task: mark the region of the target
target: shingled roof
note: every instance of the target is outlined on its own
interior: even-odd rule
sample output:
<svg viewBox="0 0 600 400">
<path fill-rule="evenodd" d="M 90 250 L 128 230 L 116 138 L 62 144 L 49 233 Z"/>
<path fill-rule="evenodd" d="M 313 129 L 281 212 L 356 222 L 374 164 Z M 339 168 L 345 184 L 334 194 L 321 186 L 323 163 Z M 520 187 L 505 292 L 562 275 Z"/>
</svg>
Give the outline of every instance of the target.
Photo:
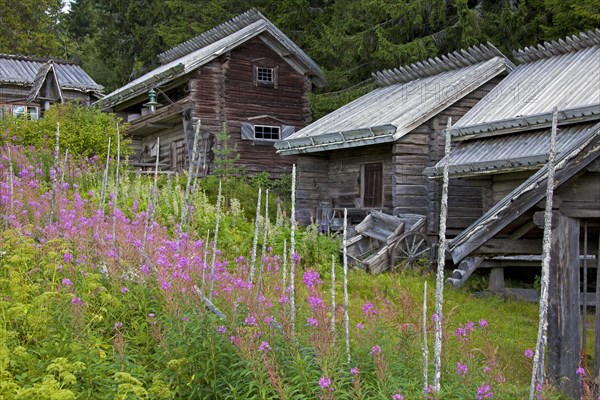
<svg viewBox="0 0 600 400">
<path fill-rule="evenodd" d="M 0 54 L 0 83 L 23 86 L 32 86 L 40 69 L 45 67 L 50 59 L 35 58 L 23 56 L 15 55 Z M 74 63 L 54 59 L 53 63 L 57 78 L 62 89 L 74 90 L 84 92 L 101 92 L 103 87 L 95 82 L 80 66 Z"/>
<path fill-rule="evenodd" d="M 573 122 L 600 119 L 600 28 L 556 41 L 547 42 L 536 47 L 528 47 L 515 52 L 516 58 L 522 62 L 484 98 L 461 118 L 452 128 L 452 134 L 456 140 L 466 140 L 487 135 L 495 135 L 550 126 L 552 118 L 552 109 L 556 106 L 559 110 L 559 125 Z"/>
<path fill-rule="evenodd" d="M 275 51 L 279 54 L 295 69 L 309 76 L 315 86 L 320 87 L 327 85 L 326 79 L 317 64 L 290 39 L 264 16 L 256 10 L 251 10 L 210 30 L 195 38 L 185 42 L 159 55 L 159 60 L 164 64 L 107 95 L 102 101 L 103 108 L 108 108 L 134 97 L 154 87 L 163 85 L 196 69 L 255 37 L 259 37 Z"/>
<path fill-rule="evenodd" d="M 476 46 L 440 57 L 433 58 L 396 69 L 378 72 L 373 75 L 379 87 L 322 118 L 297 132 L 285 140 L 274 143 L 279 152 L 285 154 L 295 154 L 309 152 L 315 152 L 368 145 L 395 141 L 494 77 L 511 70 L 515 66 L 497 49 L 489 43 L 485 45 Z"/>
</svg>

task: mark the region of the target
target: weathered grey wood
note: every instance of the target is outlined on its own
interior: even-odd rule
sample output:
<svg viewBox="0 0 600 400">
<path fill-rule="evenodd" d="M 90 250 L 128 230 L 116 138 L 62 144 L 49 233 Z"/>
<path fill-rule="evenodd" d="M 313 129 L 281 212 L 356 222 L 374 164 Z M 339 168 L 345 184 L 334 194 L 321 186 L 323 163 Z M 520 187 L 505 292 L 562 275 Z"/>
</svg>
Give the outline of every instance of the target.
<svg viewBox="0 0 600 400">
<path fill-rule="evenodd" d="M 539 177 L 536 184 L 529 190 L 525 190 L 514 197 L 510 205 L 501 209 L 496 213 L 496 217 L 485 222 L 485 228 L 472 231 L 467 233 L 459 243 L 452 243 L 451 250 L 452 257 L 455 263 L 458 262 L 468 255 L 473 252 L 511 222 L 540 201 L 545 195 L 544 185 L 543 184 L 546 180 L 545 171 L 540 171 L 538 175 Z M 555 187 L 558 187 L 572 177 L 600 155 L 600 137 L 596 136 L 588 142 L 583 144 L 583 148 L 575 149 L 576 154 L 570 154 L 565 156 L 561 156 L 559 163 L 561 168 L 556 170 L 555 181 Z M 563 157 L 571 157 L 567 162 Z"/>
<path fill-rule="evenodd" d="M 597 267 L 596 274 L 597 280 L 596 278 L 595 311 L 596 316 L 595 325 L 596 329 L 594 353 L 595 361 L 595 373 L 597 385 L 597 390 L 596 395 L 600 396 L 600 329 L 600 234 L 598 240 L 598 249 L 596 255 Z"/>
<path fill-rule="evenodd" d="M 548 318 L 548 375 L 551 382 L 555 384 L 574 399 L 579 399 L 580 385 L 576 370 L 579 366 L 580 334 L 579 291 L 579 221 L 565 216 L 558 216 L 557 224 L 553 226 L 551 252 Z"/>
<path fill-rule="evenodd" d="M 485 259 L 482 257 L 468 257 L 462 260 L 457 269 L 454 270 L 452 276 L 446 280 L 451 283 L 458 288 L 462 286 L 483 261 Z"/>
<path fill-rule="evenodd" d="M 491 292 L 497 292 L 505 289 L 504 268 L 491 268 L 489 278 L 489 283 L 488 290 Z"/>
</svg>

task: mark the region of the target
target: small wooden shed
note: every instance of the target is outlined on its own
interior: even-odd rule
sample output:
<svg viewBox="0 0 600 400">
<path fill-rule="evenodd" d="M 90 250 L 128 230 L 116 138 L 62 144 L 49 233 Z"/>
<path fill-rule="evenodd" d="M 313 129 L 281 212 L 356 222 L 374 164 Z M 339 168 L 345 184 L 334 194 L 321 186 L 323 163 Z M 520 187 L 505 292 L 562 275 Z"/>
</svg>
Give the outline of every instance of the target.
<svg viewBox="0 0 600 400">
<path fill-rule="evenodd" d="M 131 161 L 142 166 L 152 162 L 158 153 L 161 163 L 166 169 L 179 170 L 186 166 L 192 150 L 196 124 L 200 121 L 202 138 L 200 142 L 201 174 L 212 173 L 214 165 L 214 146 L 221 146 L 214 138 L 226 125 L 230 137 L 228 145 L 236 148 L 240 158 L 233 165 L 251 174 L 263 171 L 276 175 L 291 172 L 291 166 L 295 160 L 276 156 L 273 144 L 278 140 L 283 139 L 309 122 L 311 117 L 307 94 L 314 87 L 323 87 L 326 82 L 320 69 L 314 61 L 264 16 L 256 10 L 251 10 L 159 55 L 160 66 L 109 94 L 101 102 L 102 109 L 122 116 L 131 124 L 127 133 L 132 137 L 135 153 Z M 160 150 L 154 146 L 160 137 Z"/>
<path fill-rule="evenodd" d="M 18 55 L 12 55 L 0 54 L 0 118 L 10 115 L 23 116 L 33 119 L 37 119 L 54 103 L 61 103 L 65 101 L 77 101 L 83 104 L 88 105 L 100 99 L 103 87 L 94 82 L 90 76 L 76 63 L 45 58 L 36 58 Z"/>
<path fill-rule="evenodd" d="M 519 64 L 502 82 L 452 127 L 452 136 L 456 143 L 450 158 L 450 172 L 455 181 L 486 187 L 492 200 L 490 207 L 475 221 L 450 241 L 449 252 L 457 267 L 451 280 L 457 287 L 465 282 L 476 268 L 491 268 L 491 290 L 503 290 L 503 269 L 539 268 L 541 264 L 544 208 L 548 175 L 548 161 L 553 107 L 558 107 L 557 157 L 554 181 L 551 264 L 548 350 L 549 378 L 574 398 L 579 398 L 581 386 L 575 372 L 580 365 L 580 303 L 595 304 L 594 297 L 587 294 L 595 291 L 600 303 L 597 283 L 587 279 L 586 271 L 598 267 L 598 247 L 600 231 L 600 29 L 514 52 Z M 464 207 L 474 207 L 469 200 L 450 188 L 450 198 Z M 439 176 L 442 163 L 425 171 L 428 175 Z M 597 338 L 595 358 L 600 367 L 600 339 Z"/>
<path fill-rule="evenodd" d="M 415 214 L 426 216 L 426 232 L 433 233 L 437 229 L 436 215 L 441 190 L 438 184 L 423 175 L 423 169 L 434 165 L 443 155 L 443 139 L 440 135 L 449 117 L 458 120 L 498 84 L 513 67 L 512 63 L 491 44 L 474 47 L 395 69 L 378 72 L 373 75 L 378 87 L 369 93 L 353 101 L 276 144 L 279 154 L 298 157 L 298 219 L 304 224 L 320 221 L 346 207 L 353 223 L 360 222 L 370 210 L 378 210 L 392 215 Z M 480 215 L 483 209 L 481 187 L 460 187 L 464 196 L 474 200 L 473 208 L 454 211 L 449 220 L 450 228 L 456 230 L 466 227 Z"/>
</svg>

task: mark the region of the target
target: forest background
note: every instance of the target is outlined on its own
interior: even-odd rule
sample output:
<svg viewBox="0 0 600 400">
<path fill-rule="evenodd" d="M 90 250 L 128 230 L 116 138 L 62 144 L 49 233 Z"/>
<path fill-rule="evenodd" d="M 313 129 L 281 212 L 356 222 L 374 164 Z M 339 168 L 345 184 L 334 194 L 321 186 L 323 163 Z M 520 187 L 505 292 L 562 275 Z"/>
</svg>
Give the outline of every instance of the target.
<svg viewBox="0 0 600 400">
<path fill-rule="evenodd" d="M 310 97 L 315 119 L 372 89 L 371 72 L 396 67 L 480 43 L 490 41 L 510 57 L 512 50 L 600 26 L 600 0 L 594 0 L 353 0 L 204 0 L 200 1 L 190 0 L 77 0 L 65 3 L 60 0 L 0 0 L 0 53 L 19 54 L 77 60 L 93 79 L 104 86 L 106 94 L 156 67 L 158 54 L 219 24 L 251 8 L 258 9 L 295 42 L 321 66 L 330 85 Z"/>
</svg>

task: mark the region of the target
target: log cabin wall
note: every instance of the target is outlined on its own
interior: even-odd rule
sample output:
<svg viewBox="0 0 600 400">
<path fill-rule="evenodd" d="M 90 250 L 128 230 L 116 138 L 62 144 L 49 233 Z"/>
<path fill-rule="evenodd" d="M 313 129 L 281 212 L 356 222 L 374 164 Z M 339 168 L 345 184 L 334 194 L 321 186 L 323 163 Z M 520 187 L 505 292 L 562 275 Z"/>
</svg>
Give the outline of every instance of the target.
<svg viewBox="0 0 600 400">
<path fill-rule="evenodd" d="M 261 140 L 243 140 L 241 134 L 241 123 L 249 123 L 255 125 L 282 126 L 294 126 L 297 130 L 309 123 L 310 115 L 307 93 L 311 88 L 310 78 L 297 72 L 284 60 L 259 39 L 255 38 L 225 55 L 207 64 L 192 74 L 190 82 L 190 98 L 194 106 L 192 117 L 202 119 L 202 131 L 210 136 L 220 132 L 225 121 L 230 135 L 229 146 L 236 147 L 240 158 L 234 167 L 250 174 L 266 171 L 273 176 L 280 176 L 291 172 L 291 167 L 296 161 L 296 157 L 290 156 L 283 157 L 276 154 L 273 141 Z M 276 84 L 263 84 L 255 80 L 255 69 L 259 66 L 276 70 Z M 213 140 L 213 145 L 220 145 Z"/>
<path fill-rule="evenodd" d="M 238 165 L 251 174 L 266 171 L 275 176 L 290 173 L 292 165 L 296 162 L 296 157 L 277 155 L 272 141 L 243 140 L 241 134 L 241 123 L 246 122 L 255 125 L 280 126 L 286 125 L 293 126 L 298 130 L 309 122 L 310 116 L 307 93 L 311 88 L 310 79 L 294 70 L 285 60 L 271 49 L 260 38 L 254 38 L 231 52 L 230 56 L 223 65 L 225 78 L 224 95 L 224 116 L 228 123 L 231 145 L 236 145 L 240 156 Z M 276 81 L 272 84 L 257 82 L 255 67 L 273 68 Z"/>
<path fill-rule="evenodd" d="M 353 223 L 358 222 L 366 215 L 367 209 L 376 208 L 391 213 L 393 204 L 392 199 L 392 178 L 393 172 L 391 144 L 383 144 L 328 152 L 323 155 L 298 155 L 298 188 L 297 192 L 298 210 L 298 217 L 301 224 L 307 224 L 317 220 L 323 205 L 335 208 L 348 208 Z M 381 164 L 381 203 L 372 206 L 364 204 L 363 195 L 364 166 Z M 359 211 L 354 214 L 353 210 Z"/>
<path fill-rule="evenodd" d="M 407 135 L 395 142 L 393 150 L 394 172 L 393 181 L 394 193 L 394 214 L 411 213 L 427 215 L 428 231 L 432 235 L 438 232 L 439 220 L 439 204 L 441 196 L 441 180 L 431 180 L 422 174 L 425 167 L 433 166 L 444 157 L 444 139 L 443 132 L 450 116 L 454 124 L 500 82 L 505 76 L 499 76 L 484 84 L 412 131 Z M 450 179 L 447 229 L 449 235 L 457 234 L 473 222 L 492 205 L 490 179 Z"/>
</svg>

